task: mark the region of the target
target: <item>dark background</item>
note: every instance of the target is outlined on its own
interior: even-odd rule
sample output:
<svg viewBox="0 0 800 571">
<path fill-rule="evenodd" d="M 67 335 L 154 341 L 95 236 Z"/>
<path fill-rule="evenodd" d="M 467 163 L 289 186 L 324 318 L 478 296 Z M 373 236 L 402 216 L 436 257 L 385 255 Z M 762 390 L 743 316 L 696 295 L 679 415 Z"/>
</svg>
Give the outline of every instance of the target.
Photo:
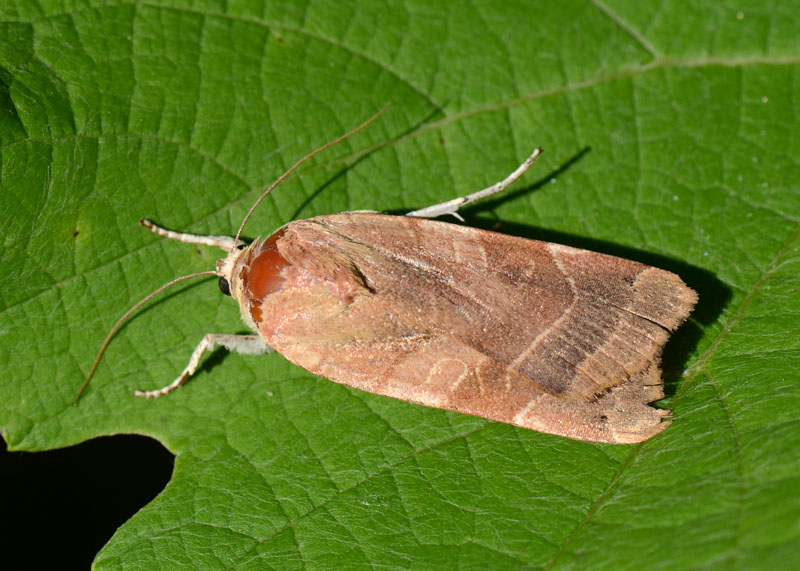
<svg viewBox="0 0 800 571">
<path fill-rule="evenodd" d="M 157 440 L 137 435 L 116 435 L 95 439 L 75 446 L 47 452 L 8 452 L 4 441 L 0 437 L 0 483 L 4 489 L 0 493 L 0 566 L 4 569 L 88 569 L 95 555 L 111 537 L 116 529 L 156 496 L 166 485 L 172 474 L 174 458 Z"/>
</svg>

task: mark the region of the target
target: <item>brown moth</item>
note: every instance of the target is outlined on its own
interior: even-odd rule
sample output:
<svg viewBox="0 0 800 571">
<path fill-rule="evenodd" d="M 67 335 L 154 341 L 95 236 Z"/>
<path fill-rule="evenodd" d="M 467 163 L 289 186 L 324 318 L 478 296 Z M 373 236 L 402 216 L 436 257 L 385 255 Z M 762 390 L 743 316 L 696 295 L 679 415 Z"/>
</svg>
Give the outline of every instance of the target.
<svg viewBox="0 0 800 571">
<path fill-rule="evenodd" d="M 504 189 L 522 175 L 539 155 L 539 148 L 517 170 L 498 184 L 465 197 L 400 216 L 363 212 L 351 212 L 289 222 L 266 239 L 246 244 L 237 238 L 185 234 L 165 230 L 146 220 L 141 223 L 162 236 L 190 243 L 219 246 L 229 252 L 209 274 L 219 275 L 220 289 L 238 301 L 242 318 L 256 335 L 206 334 L 175 382 L 157 391 L 136 392 L 137 396 L 158 397 L 177 389 L 194 373 L 204 352 L 220 345 L 241 353 L 264 353 L 273 348 L 290 361 L 322 377 L 366 391 L 432 407 L 456 411 L 535 430 L 593 442 L 636 443 L 647 439 L 669 426 L 669 412 L 648 405 L 663 397 L 659 356 L 670 333 L 686 319 L 698 297 L 673 273 L 613 256 L 426 219 L 443 214 L 456 214 L 459 207 Z M 81 391 L 88 383 L 110 338 L 125 318 L 155 294 L 186 276 L 162 287 L 126 313 L 109 334 Z M 261 196 L 250 213 L 270 190 L 308 158 L 367 125 L 371 121 L 302 159 Z"/>
</svg>

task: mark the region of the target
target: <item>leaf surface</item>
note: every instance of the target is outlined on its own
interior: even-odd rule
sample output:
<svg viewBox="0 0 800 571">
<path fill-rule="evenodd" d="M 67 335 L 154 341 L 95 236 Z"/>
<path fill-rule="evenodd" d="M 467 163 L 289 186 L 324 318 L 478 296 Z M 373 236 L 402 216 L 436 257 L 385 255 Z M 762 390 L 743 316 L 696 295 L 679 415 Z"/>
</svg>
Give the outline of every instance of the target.
<svg viewBox="0 0 800 571">
<path fill-rule="evenodd" d="M 15 0 L 0 5 L 1 269 L 7 285 L 0 292 L 0 429 L 12 450 L 44 450 L 120 431 L 151 435 L 176 454 L 175 474 L 165 491 L 120 529 L 95 560 L 98 567 L 151 568 L 166 561 L 175 566 L 255 568 L 409 567 L 510 568 L 786 568 L 797 559 L 800 536 L 799 378 L 800 258 L 798 2 L 603 2 L 519 3 L 337 2 L 68 2 Z M 404 212 L 496 183 L 539 145 L 548 151 L 516 190 L 464 212 L 470 224 L 627 257 L 679 273 L 700 294 L 700 306 L 666 349 L 664 365 L 675 422 L 666 432 L 639 446 L 591 445 L 369 395 L 311 376 L 278 356 L 213 355 L 184 389 L 154 402 L 135 399 L 132 390 L 157 388 L 174 379 L 205 332 L 243 332 L 236 309 L 210 279 L 180 286 L 139 312 L 117 335 L 79 407 L 70 406 L 104 336 L 119 315 L 153 289 L 178 275 L 213 268 L 218 252 L 164 240 L 136 226 L 144 216 L 173 229 L 231 235 L 261 190 L 303 154 L 359 124 L 389 101 L 393 107 L 370 128 L 321 156 L 267 199 L 245 230 L 246 237 L 268 234 L 290 219 L 355 209 Z"/>
</svg>

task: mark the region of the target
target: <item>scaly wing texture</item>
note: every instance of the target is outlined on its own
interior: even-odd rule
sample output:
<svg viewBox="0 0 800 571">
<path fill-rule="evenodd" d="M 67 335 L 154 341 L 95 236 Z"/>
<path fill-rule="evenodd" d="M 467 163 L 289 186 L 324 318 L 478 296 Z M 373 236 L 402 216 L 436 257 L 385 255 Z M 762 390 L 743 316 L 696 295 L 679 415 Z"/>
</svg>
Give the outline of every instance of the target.
<svg viewBox="0 0 800 571">
<path fill-rule="evenodd" d="M 697 297 L 676 275 L 634 262 L 582 250 L 433 221 L 365 213 L 349 213 L 292 223 L 278 246 L 294 266 L 281 293 L 265 301 L 262 333 L 270 344 L 295 363 L 327 378 L 371 392 L 436 407 L 454 410 L 551 433 L 601 442 L 636 442 L 648 438 L 668 425 L 661 419 L 668 413 L 646 405 L 662 397 L 659 358 L 670 331 L 684 321 Z"/>
</svg>

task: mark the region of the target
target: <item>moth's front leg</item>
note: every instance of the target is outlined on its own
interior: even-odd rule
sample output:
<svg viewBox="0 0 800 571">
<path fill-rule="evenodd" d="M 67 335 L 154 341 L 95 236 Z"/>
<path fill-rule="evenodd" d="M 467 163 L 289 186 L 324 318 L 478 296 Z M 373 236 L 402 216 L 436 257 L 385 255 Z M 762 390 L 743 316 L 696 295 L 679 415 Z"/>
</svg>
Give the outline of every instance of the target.
<svg viewBox="0 0 800 571">
<path fill-rule="evenodd" d="M 228 251 L 236 247 L 240 247 L 246 244 L 242 241 L 227 236 L 199 235 L 172 231 L 158 225 L 147 219 L 141 219 L 139 224 L 160 236 L 185 243 L 196 244 L 211 246 L 216 246 L 226 251 Z"/>
<path fill-rule="evenodd" d="M 157 390 L 147 391 L 134 391 L 135 396 L 150 398 L 156 398 L 170 393 L 185 383 L 195 372 L 202 356 L 207 350 L 211 351 L 218 346 L 222 346 L 232 352 L 247 354 L 263 354 L 272 350 L 258 335 L 206 334 L 193 352 L 187 366 L 181 374 L 169 385 Z"/>
</svg>

